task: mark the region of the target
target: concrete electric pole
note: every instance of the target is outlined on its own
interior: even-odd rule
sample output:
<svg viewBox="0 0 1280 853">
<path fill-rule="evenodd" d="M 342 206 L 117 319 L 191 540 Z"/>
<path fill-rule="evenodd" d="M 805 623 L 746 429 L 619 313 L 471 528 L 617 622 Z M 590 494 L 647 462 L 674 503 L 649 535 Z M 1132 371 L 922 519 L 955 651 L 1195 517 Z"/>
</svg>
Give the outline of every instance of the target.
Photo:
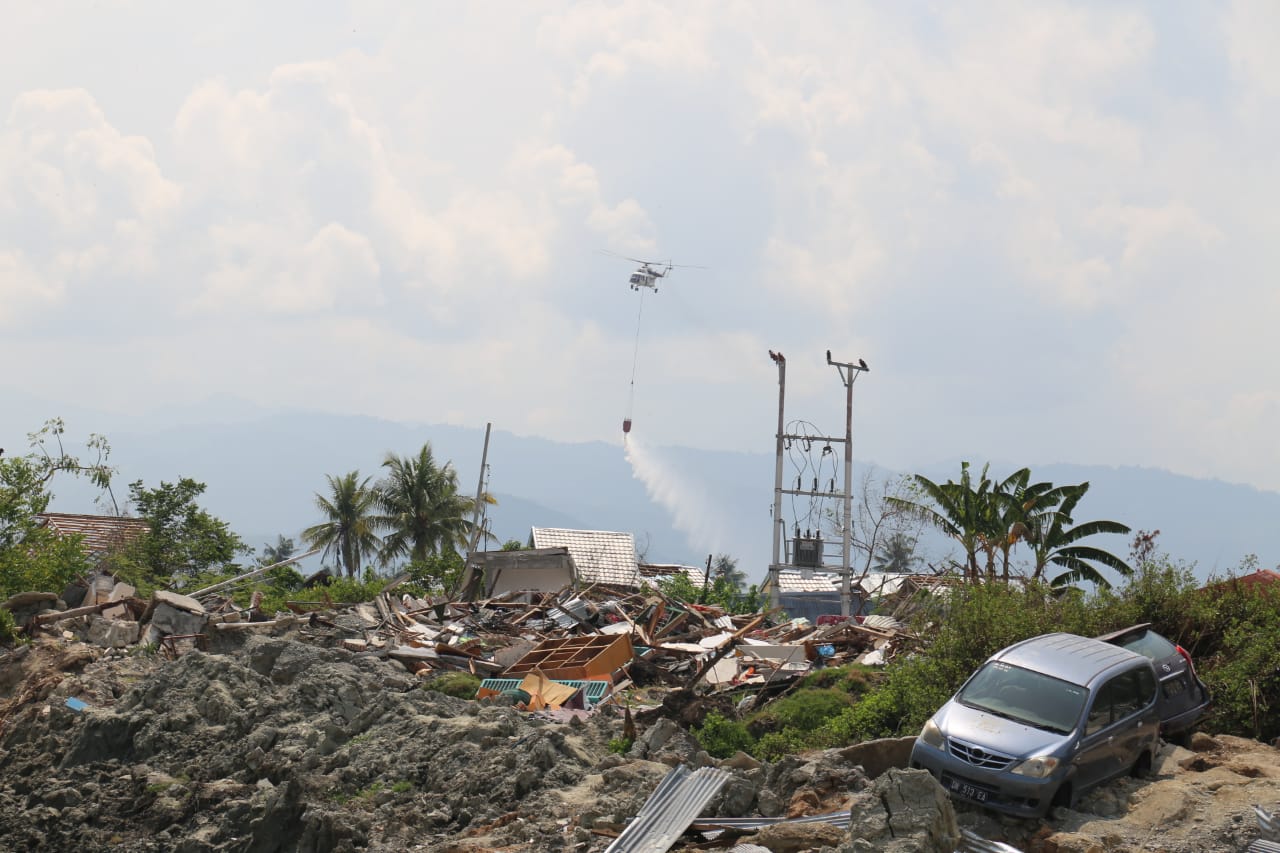
<svg viewBox="0 0 1280 853">
<path fill-rule="evenodd" d="M 858 375 L 870 369 L 861 358 L 855 363 L 834 362 L 828 349 L 826 355 L 828 364 L 836 367 L 846 390 L 846 430 L 843 438 L 802 434 L 787 434 L 785 423 L 785 382 L 786 360 L 782 354 L 770 350 L 769 355 L 778 367 L 779 383 L 778 427 L 776 435 L 776 457 L 773 514 L 773 552 L 769 570 L 770 606 L 776 608 L 780 604 L 779 575 L 782 568 L 822 568 L 822 543 L 820 531 L 808 532 L 802 539 L 797 525 L 796 537 L 790 549 L 785 549 L 786 523 L 782 516 L 782 495 L 796 495 L 817 499 L 834 497 L 830 492 L 820 492 L 816 478 L 813 489 L 790 489 L 783 489 L 783 456 L 785 447 L 793 440 L 810 444 L 814 442 L 844 443 L 844 472 L 843 501 L 840 522 L 842 539 L 841 564 L 841 616 L 851 616 L 852 482 L 852 389 Z"/>
</svg>

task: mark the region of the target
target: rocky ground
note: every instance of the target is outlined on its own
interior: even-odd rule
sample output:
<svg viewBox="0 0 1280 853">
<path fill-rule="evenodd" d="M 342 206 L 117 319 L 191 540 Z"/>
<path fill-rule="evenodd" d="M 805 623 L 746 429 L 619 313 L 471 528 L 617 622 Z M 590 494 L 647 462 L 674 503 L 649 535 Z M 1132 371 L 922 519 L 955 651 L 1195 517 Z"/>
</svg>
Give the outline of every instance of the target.
<svg viewBox="0 0 1280 853">
<path fill-rule="evenodd" d="M 145 651 L 107 651 L 70 638 L 0 652 L 0 850 L 273 851 L 602 851 L 638 810 L 673 763 L 713 764 L 674 719 L 641 717 L 639 738 L 627 756 L 609 750 L 625 729 L 621 713 L 606 708 L 586 718 L 531 714 L 436 694 L 396 662 L 302 642 L 295 636 L 248 636 L 171 661 Z M 1280 751 L 1252 740 L 1200 736 L 1191 750 L 1167 747 L 1152 779 L 1114 782 L 1047 821 L 1016 821 L 964 809 L 954 812 L 927 775 L 888 774 L 872 782 L 870 753 L 834 750 L 763 765 L 743 757 L 723 764 L 732 776 L 710 807 L 719 816 L 814 814 L 854 807 L 855 830 L 821 824 L 773 829 L 744 838 L 773 851 L 937 850 L 957 824 L 1024 850 L 1057 853 L 1239 851 L 1258 833 L 1251 805 L 1280 806 Z M 87 703 L 80 712 L 66 706 L 69 696 Z"/>
</svg>

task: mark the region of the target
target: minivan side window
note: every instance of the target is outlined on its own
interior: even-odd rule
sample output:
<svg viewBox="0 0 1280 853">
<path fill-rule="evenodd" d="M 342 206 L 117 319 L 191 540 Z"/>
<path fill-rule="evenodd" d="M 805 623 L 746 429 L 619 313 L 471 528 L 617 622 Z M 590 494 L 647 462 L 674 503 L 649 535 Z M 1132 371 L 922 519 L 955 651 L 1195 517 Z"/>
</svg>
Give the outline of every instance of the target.
<svg viewBox="0 0 1280 853">
<path fill-rule="evenodd" d="M 1146 668 L 1137 668 L 1120 674 L 1109 680 L 1099 689 L 1087 720 L 1085 734 L 1093 734 L 1113 722 L 1124 718 L 1141 710 L 1150 704 L 1155 690 L 1154 678 Z"/>
</svg>

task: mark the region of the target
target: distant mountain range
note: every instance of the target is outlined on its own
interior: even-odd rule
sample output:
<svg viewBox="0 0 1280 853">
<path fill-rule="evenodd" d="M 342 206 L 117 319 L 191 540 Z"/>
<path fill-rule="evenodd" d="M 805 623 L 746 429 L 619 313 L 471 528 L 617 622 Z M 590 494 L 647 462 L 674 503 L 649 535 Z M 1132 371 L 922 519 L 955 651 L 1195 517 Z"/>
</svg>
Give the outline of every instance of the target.
<svg viewBox="0 0 1280 853">
<path fill-rule="evenodd" d="M 488 513 L 496 540 L 527 540 L 531 526 L 633 531 L 643 555 L 651 561 L 701 564 L 711 552 L 732 554 L 752 582 L 762 579 L 770 559 L 774 458 L 770 447 L 753 454 L 636 445 L 632 465 L 623 447 L 600 442 L 570 444 L 494 431 L 489 452 L 489 490 L 499 501 Z M 258 549 L 281 533 L 290 537 L 319 520 L 313 496 L 325 486 L 324 475 L 356 470 L 377 478 L 385 453 L 410 454 L 429 440 L 439 460 L 454 463 L 464 494 L 475 493 L 484 428 L 409 425 L 360 416 L 246 411 L 237 416 L 162 429 L 78 411 L 67 436 L 78 439 L 91 429 L 108 434 L 120 472 L 116 497 L 127 497 L 127 483 L 140 478 L 150 485 L 189 476 L 208 484 L 204 505 Z M 1237 568 L 1246 554 L 1258 554 L 1263 567 L 1275 566 L 1280 556 L 1280 493 L 1142 468 L 1031 463 L 1034 478 L 1061 484 L 1089 481 L 1092 488 L 1078 509 L 1076 522 L 1105 518 L 1120 521 L 1137 530 L 1160 530 L 1159 545 L 1173 557 L 1194 564 L 1200 578 Z M 58 481 L 53 509 L 75 512 L 93 511 L 91 492 L 72 480 Z M 16 423 L 12 413 L 0 416 L 0 444 L 21 453 L 26 433 L 40 420 Z M 959 460 L 919 471 L 937 482 L 958 476 Z M 1126 537 L 1099 537 L 1094 543 L 1123 557 L 1128 552 Z M 948 547 L 945 540 L 930 537 L 923 544 L 932 562 L 942 559 Z M 894 473 L 872 469 L 876 478 Z"/>
</svg>

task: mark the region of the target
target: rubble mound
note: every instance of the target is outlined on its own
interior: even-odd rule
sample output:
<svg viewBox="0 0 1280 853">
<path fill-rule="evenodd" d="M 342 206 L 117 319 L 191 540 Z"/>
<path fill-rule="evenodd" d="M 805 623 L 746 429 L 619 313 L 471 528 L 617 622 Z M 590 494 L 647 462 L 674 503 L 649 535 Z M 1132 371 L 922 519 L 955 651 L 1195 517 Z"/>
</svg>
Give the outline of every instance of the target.
<svg viewBox="0 0 1280 853">
<path fill-rule="evenodd" d="M 603 715 L 589 723 L 557 725 L 511 708 L 456 699 L 426 690 L 399 663 L 284 639 L 252 638 L 234 655 L 187 654 L 174 662 L 120 658 L 119 698 L 111 704 L 111 668 L 63 676 L 59 685 L 13 719 L 0 745 L 5 772 L 0 788 L 0 849 L 103 849 L 210 851 L 405 849 L 445 849 L 459 836 L 497 822 L 540 792 L 572 785 L 604 756 L 616 721 Z M 81 712 L 69 708 L 62 700 L 94 680 L 98 699 Z M 65 647 L 48 646 L 23 657 L 45 658 L 52 667 L 66 658 Z"/>
<path fill-rule="evenodd" d="M 0 654 L 0 850 L 180 851 L 184 853 L 359 850 L 473 853 L 492 850 L 601 852 L 638 814 L 674 766 L 718 766 L 723 781 L 703 817 L 762 822 L 726 833 L 721 847 L 779 851 L 949 850 L 962 830 L 1032 853 L 1080 851 L 1238 851 L 1258 836 L 1251 805 L 1280 806 L 1280 750 L 1249 739 L 1196 735 L 1191 749 L 1163 748 L 1148 780 L 1125 778 L 1090 792 L 1073 810 L 1059 809 L 1045 822 L 1007 819 L 952 803 L 926 772 L 898 770 L 912 739 L 891 739 L 762 762 L 743 754 L 715 762 L 680 723 L 701 702 L 683 694 L 643 721 L 630 741 L 624 712 L 607 705 L 591 711 L 523 711 L 506 698 L 477 702 L 438 694 L 395 658 L 307 641 L 295 628 L 281 637 L 250 635 L 170 660 L 149 647 L 104 649 L 72 638 L 44 639 Z M 673 842 L 672 850 L 708 849 L 693 835 Z M 819 818 L 847 810 L 846 820 L 769 823 L 777 819 Z"/>
</svg>

